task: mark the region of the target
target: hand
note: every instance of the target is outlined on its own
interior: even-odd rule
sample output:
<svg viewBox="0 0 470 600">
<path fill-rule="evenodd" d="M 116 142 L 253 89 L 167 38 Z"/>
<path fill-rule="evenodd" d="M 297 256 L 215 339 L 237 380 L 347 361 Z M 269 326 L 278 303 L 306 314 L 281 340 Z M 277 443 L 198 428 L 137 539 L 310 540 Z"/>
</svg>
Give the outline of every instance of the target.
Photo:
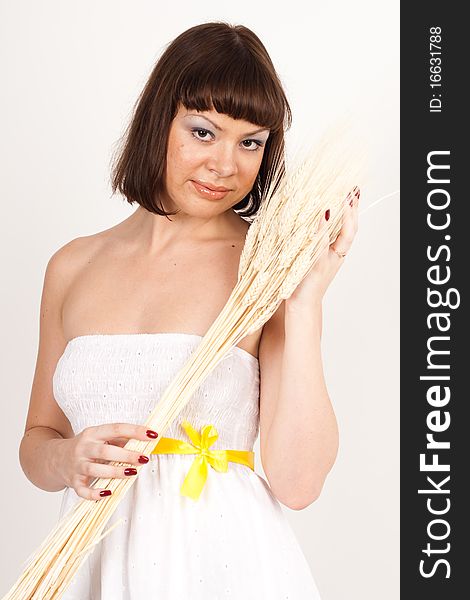
<svg viewBox="0 0 470 600">
<path fill-rule="evenodd" d="M 140 455 L 140 453 L 122 448 L 129 439 L 148 441 L 158 436 L 145 426 L 122 423 L 114 423 L 97 426 L 87 427 L 73 438 L 61 440 L 56 454 L 55 467 L 67 486 L 73 488 L 78 496 L 87 499 L 98 500 L 110 494 L 110 490 L 95 489 L 89 487 L 92 480 L 96 478 L 125 478 L 137 474 L 137 470 L 132 465 L 141 466 L 148 462 L 148 457 Z M 123 462 L 131 466 L 130 470 L 123 466 L 108 465 L 109 461 Z"/>
<path fill-rule="evenodd" d="M 335 241 L 331 245 L 327 236 L 325 236 L 325 245 L 318 259 L 290 297 L 286 302 L 291 305 L 299 303 L 303 305 L 321 304 L 322 299 L 328 287 L 345 260 L 334 251 L 341 253 L 347 253 L 351 247 L 358 228 L 358 205 L 360 194 L 359 188 L 355 187 L 345 200 L 346 205 L 344 209 L 342 227 Z M 327 220 L 324 216 L 320 223 L 318 230 L 319 236 L 327 226 Z"/>
</svg>

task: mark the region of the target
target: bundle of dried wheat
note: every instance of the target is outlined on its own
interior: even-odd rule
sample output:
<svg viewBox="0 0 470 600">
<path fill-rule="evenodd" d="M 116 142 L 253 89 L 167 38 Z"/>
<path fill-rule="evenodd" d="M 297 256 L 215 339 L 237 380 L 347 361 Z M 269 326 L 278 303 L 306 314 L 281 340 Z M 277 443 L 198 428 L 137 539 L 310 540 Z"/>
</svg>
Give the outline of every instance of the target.
<svg viewBox="0 0 470 600">
<path fill-rule="evenodd" d="M 342 132 L 330 130 L 306 158 L 287 168 L 285 176 L 274 177 L 260 208 L 248 231 L 239 266 L 238 281 L 225 306 L 188 361 L 165 391 L 146 423 L 149 428 L 163 434 L 187 403 L 196 389 L 233 346 L 245 336 L 259 329 L 273 314 L 283 300 L 288 298 L 313 265 L 327 244 L 334 242 L 341 228 L 345 199 L 354 187 L 363 183 L 363 156 L 357 147 L 342 147 Z M 92 486 L 111 489 L 113 494 L 101 501 L 81 500 L 64 516 L 31 559 L 27 567 L 3 600 L 55 599 L 60 598 L 88 553 L 103 536 L 103 530 L 114 511 L 135 480 L 136 479 L 96 479 Z M 145 442 L 130 440 L 125 447 L 149 455 L 154 449 L 159 440 Z M 328 207 L 331 217 L 321 235 L 316 234 L 319 222 Z"/>
</svg>

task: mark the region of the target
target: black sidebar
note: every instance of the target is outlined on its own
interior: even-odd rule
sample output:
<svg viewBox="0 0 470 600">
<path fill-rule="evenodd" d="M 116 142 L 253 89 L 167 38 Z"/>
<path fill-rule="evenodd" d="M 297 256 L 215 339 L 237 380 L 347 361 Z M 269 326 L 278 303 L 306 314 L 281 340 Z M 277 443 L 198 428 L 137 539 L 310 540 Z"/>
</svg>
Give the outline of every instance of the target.
<svg viewBox="0 0 470 600">
<path fill-rule="evenodd" d="M 470 425 L 468 414 L 470 395 L 466 378 L 470 373 L 470 353 L 468 349 L 468 281 L 470 274 L 470 196 L 469 192 L 470 160 L 468 129 L 469 103 L 464 90 L 469 89 L 470 25 L 463 15 L 464 6 L 454 2 L 431 1 L 419 3 L 401 2 L 401 186 L 401 358 L 401 600 L 462 600 L 470 597 L 470 560 L 467 513 L 470 503 L 466 484 L 470 479 Z"/>
</svg>

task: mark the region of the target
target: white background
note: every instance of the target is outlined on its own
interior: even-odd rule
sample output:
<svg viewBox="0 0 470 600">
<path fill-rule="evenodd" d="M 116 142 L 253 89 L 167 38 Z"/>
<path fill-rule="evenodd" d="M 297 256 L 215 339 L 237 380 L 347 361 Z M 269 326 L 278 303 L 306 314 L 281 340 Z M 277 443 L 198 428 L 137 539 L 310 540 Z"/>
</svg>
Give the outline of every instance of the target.
<svg viewBox="0 0 470 600">
<path fill-rule="evenodd" d="M 114 146 L 123 132 L 136 99 L 164 47 L 183 30 L 206 21 L 221 20 L 250 27 L 263 41 L 283 82 L 293 113 L 293 125 L 287 136 L 288 146 L 307 133 L 313 144 L 317 132 L 345 111 L 351 111 L 370 145 L 370 177 L 361 190 L 359 230 L 352 249 L 324 298 L 323 359 L 327 385 L 340 425 L 340 452 L 319 499 L 302 512 L 284 508 L 313 572 L 323 600 L 396 600 L 399 596 L 399 197 L 398 192 L 366 210 L 373 202 L 399 189 L 399 2 L 369 0 L 258 2 L 239 0 L 233 3 L 208 0 L 164 3 L 109 0 L 73 2 L 1 1 L 0 32 L 2 91 L 0 98 L 1 139 L 2 265 L 1 323 L 2 477 L 1 509 L 2 525 L 0 594 L 5 593 L 20 571 L 21 565 L 49 532 L 57 517 L 61 494 L 39 491 L 25 477 L 18 462 L 18 447 L 22 437 L 37 352 L 40 295 L 48 257 L 71 239 L 101 231 L 121 221 L 136 209 L 110 193 L 109 164 Z M 258 441 L 255 446 L 256 470 L 262 475 Z"/>
</svg>

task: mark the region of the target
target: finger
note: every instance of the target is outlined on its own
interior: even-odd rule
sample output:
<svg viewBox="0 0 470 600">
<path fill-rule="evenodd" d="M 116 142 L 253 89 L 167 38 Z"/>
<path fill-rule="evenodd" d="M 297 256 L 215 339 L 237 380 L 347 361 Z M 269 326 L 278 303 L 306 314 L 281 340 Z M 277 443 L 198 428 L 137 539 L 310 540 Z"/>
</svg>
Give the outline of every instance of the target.
<svg viewBox="0 0 470 600">
<path fill-rule="evenodd" d="M 353 220 L 355 227 L 356 231 L 358 227 L 358 220 L 359 210 L 358 210 L 360 195 L 360 191 L 358 188 L 358 191 L 354 199 L 353 205 L 352 206 Z"/>
<path fill-rule="evenodd" d="M 352 220 L 354 214 L 354 210 L 356 203 L 357 197 L 349 193 L 345 201 L 343 213 L 343 224 L 348 222 Z"/>
<path fill-rule="evenodd" d="M 322 217 L 320 217 L 315 233 L 316 243 L 316 252 L 317 260 L 321 260 L 322 257 L 327 254 L 329 247 L 330 242 L 330 238 L 328 230 L 328 222 L 324 213 Z"/>
<path fill-rule="evenodd" d="M 347 253 L 351 247 L 354 235 L 349 233 L 349 228 L 343 227 L 335 240 L 329 247 L 336 255 L 337 252 L 342 253 Z"/>
<path fill-rule="evenodd" d="M 149 459 L 148 456 L 143 455 L 139 452 L 123 449 L 118 446 L 112 445 L 108 445 L 97 443 L 94 450 L 94 454 L 97 459 L 108 461 L 120 462 L 132 465 L 139 465 L 148 463 Z"/>
<path fill-rule="evenodd" d="M 324 232 L 324 231 L 327 227 L 327 224 L 330 217 L 330 213 L 329 208 L 318 220 L 316 225 L 315 234 L 315 235 L 319 235 Z M 328 215 L 328 219 L 326 218 Z"/>
<path fill-rule="evenodd" d="M 356 185 L 348 194 L 345 199 L 343 212 L 342 217 L 342 226 L 346 223 L 350 222 L 354 223 L 354 219 L 356 218 L 358 200 L 360 196 L 360 190 Z"/>
<path fill-rule="evenodd" d="M 360 195 L 360 190 L 356 186 L 356 193 L 351 197 L 350 193 L 346 199 L 345 208 L 343 214 L 342 226 L 338 238 L 342 235 L 342 242 L 346 240 L 349 245 L 351 245 L 358 227 L 358 210 L 357 208 Z"/>
<path fill-rule="evenodd" d="M 137 467 L 114 466 L 112 465 L 93 462 L 88 462 L 83 465 L 83 474 L 89 477 L 108 479 L 119 479 L 133 477 L 137 475 L 138 471 Z"/>
<path fill-rule="evenodd" d="M 353 209 L 349 204 L 345 208 L 342 226 L 339 233 L 334 241 L 329 245 L 329 249 L 341 260 L 344 259 L 339 254 L 349 252 L 353 242 L 356 230 L 357 229 L 354 222 Z"/>
<path fill-rule="evenodd" d="M 104 488 L 96 488 L 97 493 L 93 495 L 91 493 L 93 484 L 97 481 L 97 479 L 83 475 L 77 474 L 74 478 L 72 487 L 77 495 L 87 499 L 96 499 L 100 497 L 99 492 Z"/>
<path fill-rule="evenodd" d="M 75 491 L 77 495 L 85 499 L 92 500 L 102 500 L 111 495 L 111 490 L 100 488 L 94 489 L 87 487 L 78 487 Z"/>
<path fill-rule="evenodd" d="M 134 424 L 124 423 L 111 423 L 88 428 L 93 435 L 94 439 L 97 440 L 107 441 L 111 439 L 123 437 L 123 438 L 132 439 L 143 441 L 149 441 L 149 439 L 156 439 L 158 436 L 157 432 L 148 429 L 148 427 Z"/>
<path fill-rule="evenodd" d="M 355 199 L 360 197 L 360 190 L 358 186 L 354 186 L 354 187 L 348 194 L 345 200 L 351 207 L 354 205 Z"/>
</svg>

